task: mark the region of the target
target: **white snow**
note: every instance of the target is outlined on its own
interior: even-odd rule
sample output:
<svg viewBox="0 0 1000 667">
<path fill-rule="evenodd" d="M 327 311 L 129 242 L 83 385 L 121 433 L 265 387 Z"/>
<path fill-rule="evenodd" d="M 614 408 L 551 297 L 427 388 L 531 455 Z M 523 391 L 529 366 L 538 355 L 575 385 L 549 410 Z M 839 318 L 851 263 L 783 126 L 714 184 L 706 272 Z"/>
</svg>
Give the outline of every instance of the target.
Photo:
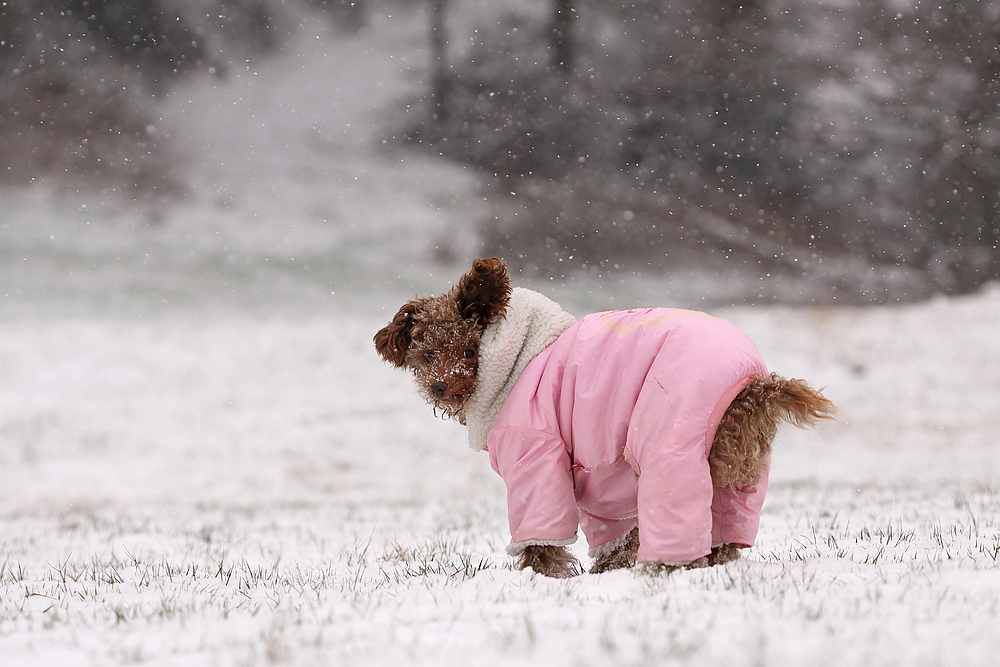
<svg viewBox="0 0 1000 667">
<path fill-rule="evenodd" d="M 735 564 L 654 578 L 628 570 L 558 582 L 509 569 L 503 485 L 457 424 L 436 420 L 403 374 L 377 359 L 370 338 L 412 294 L 445 290 L 462 267 L 427 260 L 434 245 L 448 238 L 463 261 L 472 248 L 467 224 L 482 202 L 470 175 L 455 167 L 364 141 L 383 129 L 385 105 L 420 77 L 421 34 L 380 14 L 380 30 L 331 37 L 309 18 L 283 62 L 176 93 L 161 125 L 180 140 L 207 147 L 190 165 L 197 178 L 187 201 L 156 225 L 104 205 L 52 200 L 43 188 L 2 194 L 0 205 L 0 665 L 641 665 L 797 665 L 994 664 L 1000 644 L 1000 285 L 963 298 L 881 308 L 737 307 L 711 311 L 746 328 L 773 369 L 824 387 L 842 411 L 838 421 L 808 432 L 787 428 L 779 435 L 758 544 Z M 533 285 L 574 307 L 625 307 L 660 290 L 660 305 L 675 305 L 676 284 L 579 278 L 567 284 Z"/>
</svg>

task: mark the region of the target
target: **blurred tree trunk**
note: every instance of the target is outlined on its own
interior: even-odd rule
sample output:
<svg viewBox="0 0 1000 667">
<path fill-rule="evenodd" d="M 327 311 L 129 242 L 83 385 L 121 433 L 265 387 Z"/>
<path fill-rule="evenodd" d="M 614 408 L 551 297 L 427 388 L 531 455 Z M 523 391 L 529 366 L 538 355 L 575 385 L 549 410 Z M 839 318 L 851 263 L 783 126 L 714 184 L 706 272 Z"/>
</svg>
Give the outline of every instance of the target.
<svg viewBox="0 0 1000 667">
<path fill-rule="evenodd" d="M 553 58 L 552 65 L 557 70 L 568 73 L 573 69 L 574 51 L 572 29 L 573 19 L 575 11 L 573 7 L 574 0 L 555 0 L 554 7 L 553 26 L 551 31 L 552 41 L 552 54 Z"/>
<path fill-rule="evenodd" d="M 445 22 L 447 0 L 430 0 L 430 33 L 432 64 L 431 85 L 431 94 L 434 107 L 433 119 L 440 123 L 447 118 L 447 102 L 449 94 L 449 81 L 447 59 L 447 36 Z"/>
</svg>

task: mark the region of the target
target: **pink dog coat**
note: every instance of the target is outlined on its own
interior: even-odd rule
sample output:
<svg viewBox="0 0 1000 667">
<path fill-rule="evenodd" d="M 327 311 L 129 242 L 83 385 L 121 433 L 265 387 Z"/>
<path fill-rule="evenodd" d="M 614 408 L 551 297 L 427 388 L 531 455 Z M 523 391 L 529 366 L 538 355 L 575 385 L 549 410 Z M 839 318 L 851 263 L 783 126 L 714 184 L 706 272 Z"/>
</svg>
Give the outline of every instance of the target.
<svg viewBox="0 0 1000 667">
<path fill-rule="evenodd" d="M 754 543 L 767 484 L 767 470 L 756 488 L 713 490 L 707 456 L 723 413 L 752 375 L 768 372 L 750 337 L 733 325 L 700 312 L 660 308 L 598 313 L 576 322 L 556 304 L 535 292 L 515 288 L 505 318 L 487 328 L 481 343 L 477 390 L 466 409 L 472 446 L 488 450 L 493 469 L 505 479 L 511 540 L 508 552 L 515 555 L 531 544 L 567 545 L 575 541 L 579 526 L 588 540 L 592 558 L 617 545 L 638 522 L 640 538 L 639 561 L 686 564 L 710 553 L 711 548 L 728 542 L 747 547 Z"/>
</svg>

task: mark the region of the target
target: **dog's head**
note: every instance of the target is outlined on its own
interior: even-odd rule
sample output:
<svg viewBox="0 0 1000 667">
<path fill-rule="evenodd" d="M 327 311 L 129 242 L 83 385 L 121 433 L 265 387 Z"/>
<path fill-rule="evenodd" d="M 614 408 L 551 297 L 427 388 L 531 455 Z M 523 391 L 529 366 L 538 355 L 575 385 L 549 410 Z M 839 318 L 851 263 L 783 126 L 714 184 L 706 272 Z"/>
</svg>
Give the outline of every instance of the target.
<svg viewBox="0 0 1000 667">
<path fill-rule="evenodd" d="M 402 306 L 389 324 L 374 336 L 375 349 L 383 359 L 396 366 L 413 372 L 420 391 L 442 416 L 454 418 L 465 424 L 465 406 L 476 388 L 476 374 L 478 370 L 480 341 L 487 326 L 503 316 L 510 297 L 510 283 L 504 262 L 497 258 L 475 260 L 470 271 L 445 295 L 413 299 Z"/>
</svg>

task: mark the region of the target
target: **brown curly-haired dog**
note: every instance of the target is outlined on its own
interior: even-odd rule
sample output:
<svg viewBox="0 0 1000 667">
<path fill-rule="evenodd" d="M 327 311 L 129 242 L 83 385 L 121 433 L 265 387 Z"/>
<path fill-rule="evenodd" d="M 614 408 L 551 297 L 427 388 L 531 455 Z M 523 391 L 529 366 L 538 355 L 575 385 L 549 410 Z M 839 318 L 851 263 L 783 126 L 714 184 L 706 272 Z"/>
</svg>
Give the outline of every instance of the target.
<svg viewBox="0 0 1000 667">
<path fill-rule="evenodd" d="M 421 394 L 432 404 L 436 414 L 470 425 L 470 441 L 485 449 L 485 440 L 496 414 L 529 362 L 571 326 L 575 320 L 547 299 L 527 290 L 512 291 L 504 263 L 498 258 L 475 260 L 471 270 L 445 295 L 415 299 L 403 305 L 389 324 L 374 336 L 376 350 L 386 362 L 412 371 Z M 717 490 L 731 489 L 743 494 L 760 484 L 769 464 L 772 439 L 781 420 L 803 427 L 833 416 L 835 409 L 831 402 L 801 380 L 788 380 L 770 372 L 745 376 L 718 422 L 707 455 L 712 487 Z M 513 545 L 518 565 L 552 577 L 570 577 L 581 573 L 580 564 L 562 542 L 530 538 Z M 640 512 L 639 524 L 604 544 L 599 544 L 590 572 L 597 573 L 637 565 L 642 521 Z M 682 562 L 645 562 L 648 571 L 669 571 L 677 567 L 699 567 L 721 564 L 738 558 L 746 543 L 726 542 L 711 546 L 710 553 Z M 499 389 L 490 374 L 503 343 L 501 329 L 516 328 L 527 301 L 534 309 L 517 342 Z M 703 314 L 664 310 L 660 319 L 688 315 L 715 320 Z M 573 443 L 564 443 L 572 456 Z M 481 362 L 490 367 L 482 371 Z"/>
<path fill-rule="evenodd" d="M 455 419 L 465 426 L 464 407 L 475 390 L 479 348 L 484 328 L 503 314 L 510 291 L 509 280 L 497 280 L 498 271 L 506 274 L 500 259 L 476 260 L 473 271 L 462 277 L 457 285 L 445 295 L 412 300 L 401 307 L 390 324 L 376 334 L 374 340 L 377 351 L 384 359 L 395 366 L 412 370 L 420 392 L 433 406 L 436 414 Z"/>
</svg>

